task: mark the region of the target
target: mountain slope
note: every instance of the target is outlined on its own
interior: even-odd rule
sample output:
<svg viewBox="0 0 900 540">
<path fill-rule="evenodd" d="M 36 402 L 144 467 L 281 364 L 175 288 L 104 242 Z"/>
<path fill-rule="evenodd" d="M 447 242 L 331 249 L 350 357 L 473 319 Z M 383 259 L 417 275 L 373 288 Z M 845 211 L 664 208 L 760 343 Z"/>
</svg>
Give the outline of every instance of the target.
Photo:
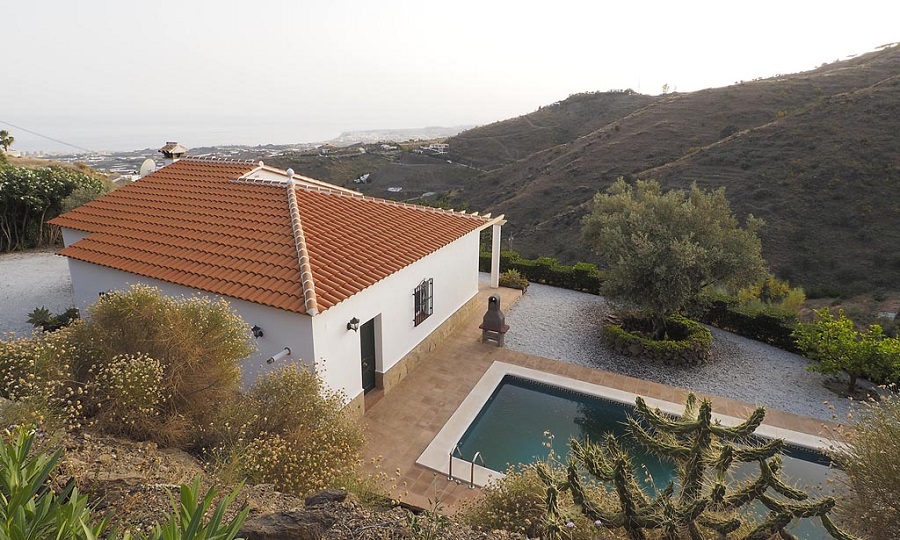
<svg viewBox="0 0 900 540">
<path fill-rule="evenodd" d="M 900 227 L 900 147 L 897 136 L 900 119 L 896 109 L 900 89 L 895 80 L 900 71 L 900 47 L 892 47 L 842 62 L 826 65 L 812 71 L 690 93 L 663 96 L 584 135 L 579 135 L 478 176 L 470 187 L 457 195 L 469 207 L 507 213 L 513 248 L 527 255 L 555 256 L 564 260 L 591 259 L 589 250 L 580 242 L 580 224 L 594 193 L 604 189 L 617 177 L 656 177 L 670 187 L 686 188 L 694 181 L 705 187 L 725 186 L 735 212 L 741 217 L 751 212 L 765 216 L 769 224 L 764 233 L 764 253 L 776 272 L 806 286 L 838 286 L 861 290 L 900 284 L 900 264 L 893 253 L 900 244 L 894 230 Z M 497 137 L 518 132 L 521 118 L 491 126 Z M 467 131 L 451 141 L 451 150 L 459 160 L 467 160 L 466 147 L 454 147 L 453 141 L 467 137 Z"/>
<path fill-rule="evenodd" d="M 658 99 L 628 90 L 618 92 L 588 93 L 576 94 L 562 101 L 543 107 L 532 113 L 515 118 L 468 130 L 448 140 L 453 158 L 482 169 L 491 170 L 526 157 L 536 152 L 570 141 L 594 131 L 654 102 Z"/>
</svg>

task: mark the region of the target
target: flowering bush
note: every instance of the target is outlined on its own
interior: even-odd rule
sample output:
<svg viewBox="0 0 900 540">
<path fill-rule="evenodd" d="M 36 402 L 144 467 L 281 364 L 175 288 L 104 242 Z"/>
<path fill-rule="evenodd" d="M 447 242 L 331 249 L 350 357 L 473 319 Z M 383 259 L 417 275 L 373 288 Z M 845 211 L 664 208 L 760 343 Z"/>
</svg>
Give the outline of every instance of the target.
<svg viewBox="0 0 900 540">
<path fill-rule="evenodd" d="M 511 468 L 506 471 L 506 477 L 492 482 L 483 488 L 481 497 L 471 503 L 466 505 L 460 515 L 461 519 L 473 527 L 484 530 L 502 529 L 525 535 L 530 538 L 540 537 L 543 529 L 543 520 L 546 510 L 545 499 L 545 489 L 534 468 L 528 466 L 520 468 Z"/>
<path fill-rule="evenodd" d="M 164 375 L 164 371 L 160 362 L 144 354 L 128 355 L 130 354 L 116 355 L 110 362 L 89 368 L 89 372 L 92 376 L 87 386 L 87 395 L 94 408 L 94 422 L 106 432 L 120 434 L 133 438 L 142 439 L 151 438 L 161 411 L 161 406 L 170 398 L 164 392 L 162 384 Z"/>
<path fill-rule="evenodd" d="M 516 270 L 510 269 L 499 275 L 499 285 L 502 287 L 506 287 L 526 291 L 530 282 Z"/>
<path fill-rule="evenodd" d="M 363 442 L 362 429 L 357 419 L 343 409 L 344 399 L 342 394 L 327 390 L 319 376 L 299 365 L 288 365 L 259 379 L 249 392 L 222 410 L 222 418 L 207 435 L 214 444 L 213 453 L 220 459 L 219 468 L 226 475 L 237 475 L 256 483 L 273 483 L 280 490 L 301 495 L 328 487 L 336 487 L 354 471 Z"/>
<path fill-rule="evenodd" d="M 53 228 L 45 225 L 46 221 L 59 215 L 63 208 L 63 200 L 78 189 L 100 194 L 109 190 L 109 185 L 98 179 L 83 173 L 62 167 L 54 167 L 35 169 L 7 165 L 0 167 L 0 235 L 0 250 L 6 251 L 42 245 L 51 242 Z"/>
<path fill-rule="evenodd" d="M 87 318 L 71 327 L 73 346 L 77 351 L 73 363 L 73 371 L 78 380 L 91 381 L 99 375 L 120 377 L 123 384 L 132 386 L 141 376 L 156 380 L 155 368 L 150 369 L 147 359 L 153 359 L 161 372 L 158 385 L 139 398 L 133 393 L 126 398 L 121 395 L 107 402 L 109 406 L 122 408 L 117 411 L 103 409 L 108 418 L 132 418 L 138 413 L 146 427 L 139 429 L 150 439 L 165 445 L 193 444 L 190 425 L 207 425 L 220 407 L 239 391 L 240 362 L 253 351 L 248 326 L 223 300 L 215 301 L 205 297 L 174 298 L 165 296 L 155 287 L 135 285 L 125 291 L 106 294 L 88 309 Z M 132 410 L 136 398 L 141 404 L 152 397 L 161 400 L 154 407 L 158 413 L 151 417 Z M 122 358 L 140 359 L 135 367 L 124 369 Z M 109 396 L 100 396 L 101 402 Z"/>
<path fill-rule="evenodd" d="M 70 335 L 67 329 L 52 333 L 45 333 L 31 337 L 0 341 L 0 395 L 14 402 L 12 406 L 4 408 L 4 420 L 10 423 L 27 422 L 42 423 L 58 421 L 66 428 L 79 428 L 83 420 L 83 386 L 74 381 L 71 371 L 73 352 L 68 340 Z"/>
</svg>

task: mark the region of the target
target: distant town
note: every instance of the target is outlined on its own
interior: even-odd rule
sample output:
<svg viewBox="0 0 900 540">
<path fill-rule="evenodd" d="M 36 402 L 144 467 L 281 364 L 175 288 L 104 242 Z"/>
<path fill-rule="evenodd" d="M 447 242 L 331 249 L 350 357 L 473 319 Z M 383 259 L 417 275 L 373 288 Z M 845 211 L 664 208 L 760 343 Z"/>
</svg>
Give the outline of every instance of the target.
<svg viewBox="0 0 900 540">
<path fill-rule="evenodd" d="M 313 143 L 251 145 L 222 145 L 198 147 L 190 147 L 190 157 L 210 157 L 234 159 L 253 159 L 280 158 L 290 155 L 337 155 L 355 153 L 370 153 L 381 154 L 401 151 L 400 142 L 405 149 L 424 154 L 438 155 L 447 154 L 447 145 L 439 141 L 472 127 L 464 126 L 373 130 L 346 132 L 331 140 Z M 142 165 L 148 159 L 152 159 L 158 168 L 164 165 L 164 157 L 158 150 L 166 141 L 158 141 L 159 145 L 138 150 L 89 153 L 81 152 L 66 153 L 52 152 L 14 152 L 18 155 L 40 158 L 51 158 L 56 161 L 72 163 L 84 163 L 97 170 L 124 176 L 127 181 L 129 176 L 138 175 Z M 178 141 L 188 145 L 191 141 Z"/>
</svg>

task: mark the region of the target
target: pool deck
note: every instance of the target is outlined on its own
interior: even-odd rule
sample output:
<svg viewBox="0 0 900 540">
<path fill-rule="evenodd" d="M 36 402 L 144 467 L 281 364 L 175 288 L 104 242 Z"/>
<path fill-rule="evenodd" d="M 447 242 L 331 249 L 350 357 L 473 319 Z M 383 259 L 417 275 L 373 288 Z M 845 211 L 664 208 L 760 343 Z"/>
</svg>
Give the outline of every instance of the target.
<svg viewBox="0 0 900 540">
<path fill-rule="evenodd" d="M 446 511 L 453 513 L 464 501 L 478 494 L 478 489 L 469 489 L 468 484 L 447 480 L 446 464 L 438 472 L 415 463 L 494 362 L 501 362 L 677 404 L 684 403 L 689 390 L 665 385 L 518 352 L 480 341 L 481 333 L 478 328 L 483 312 L 477 309 L 468 319 L 460 324 L 454 332 L 396 386 L 366 412 L 364 418 L 368 439 L 363 455 L 366 470 L 371 473 L 384 473 L 388 475 L 392 495 L 411 505 L 427 508 L 438 498 Z M 775 410 L 768 409 L 765 421 L 767 425 L 824 438 L 832 438 L 836 424 Z M 754 405 L 696 392 L 698 396 L 712 400 L 714 412 L 742 419 L 754 409 Z M 490 289 L 482 285 L 478 300 L 486 307 L 489 294 L 501 294 L 501 307 L 505 312 L 522 296 L 519 291 L 511 289 Z"/>
</svg>

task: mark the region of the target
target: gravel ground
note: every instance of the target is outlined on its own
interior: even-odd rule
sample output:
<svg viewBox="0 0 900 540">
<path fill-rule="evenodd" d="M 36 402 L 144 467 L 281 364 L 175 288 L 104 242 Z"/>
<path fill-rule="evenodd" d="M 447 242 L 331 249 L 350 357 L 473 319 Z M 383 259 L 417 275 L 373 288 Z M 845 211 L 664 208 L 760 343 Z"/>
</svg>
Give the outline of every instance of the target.
<svg viewBox="0 0 900 540">
<path fill-rule="evenodd" d="M 74 305 L 73 292 L 66 258 L 51 252 L 8 253 L 0 255 L 0 337 L 12 331 L 19 335 L 31 334 L 32 326 L 27 323 L 28 316 L 35 308 L 43 306 L 55 314 L 63 311 Z"/>
<path fill-rule="evenodd" d="M 836 395 L 823 387 L 824 376 L 806 371 L 807 360 L 800 356 L 727 332 L 713 328 L 715 362 L 703 366 L 679 368 L 667 367 L 621 355 L 607 348 L 601 341 L 600 326 L 609 307 L 602 297 L 533 283 L 525 295 L 505 314 L 510 330 L 506 337 L 506 347 L 518 351 L 728 398 L 824 420 L 845 419 L 849 411 L 849 401 Z"/>
</svg>

